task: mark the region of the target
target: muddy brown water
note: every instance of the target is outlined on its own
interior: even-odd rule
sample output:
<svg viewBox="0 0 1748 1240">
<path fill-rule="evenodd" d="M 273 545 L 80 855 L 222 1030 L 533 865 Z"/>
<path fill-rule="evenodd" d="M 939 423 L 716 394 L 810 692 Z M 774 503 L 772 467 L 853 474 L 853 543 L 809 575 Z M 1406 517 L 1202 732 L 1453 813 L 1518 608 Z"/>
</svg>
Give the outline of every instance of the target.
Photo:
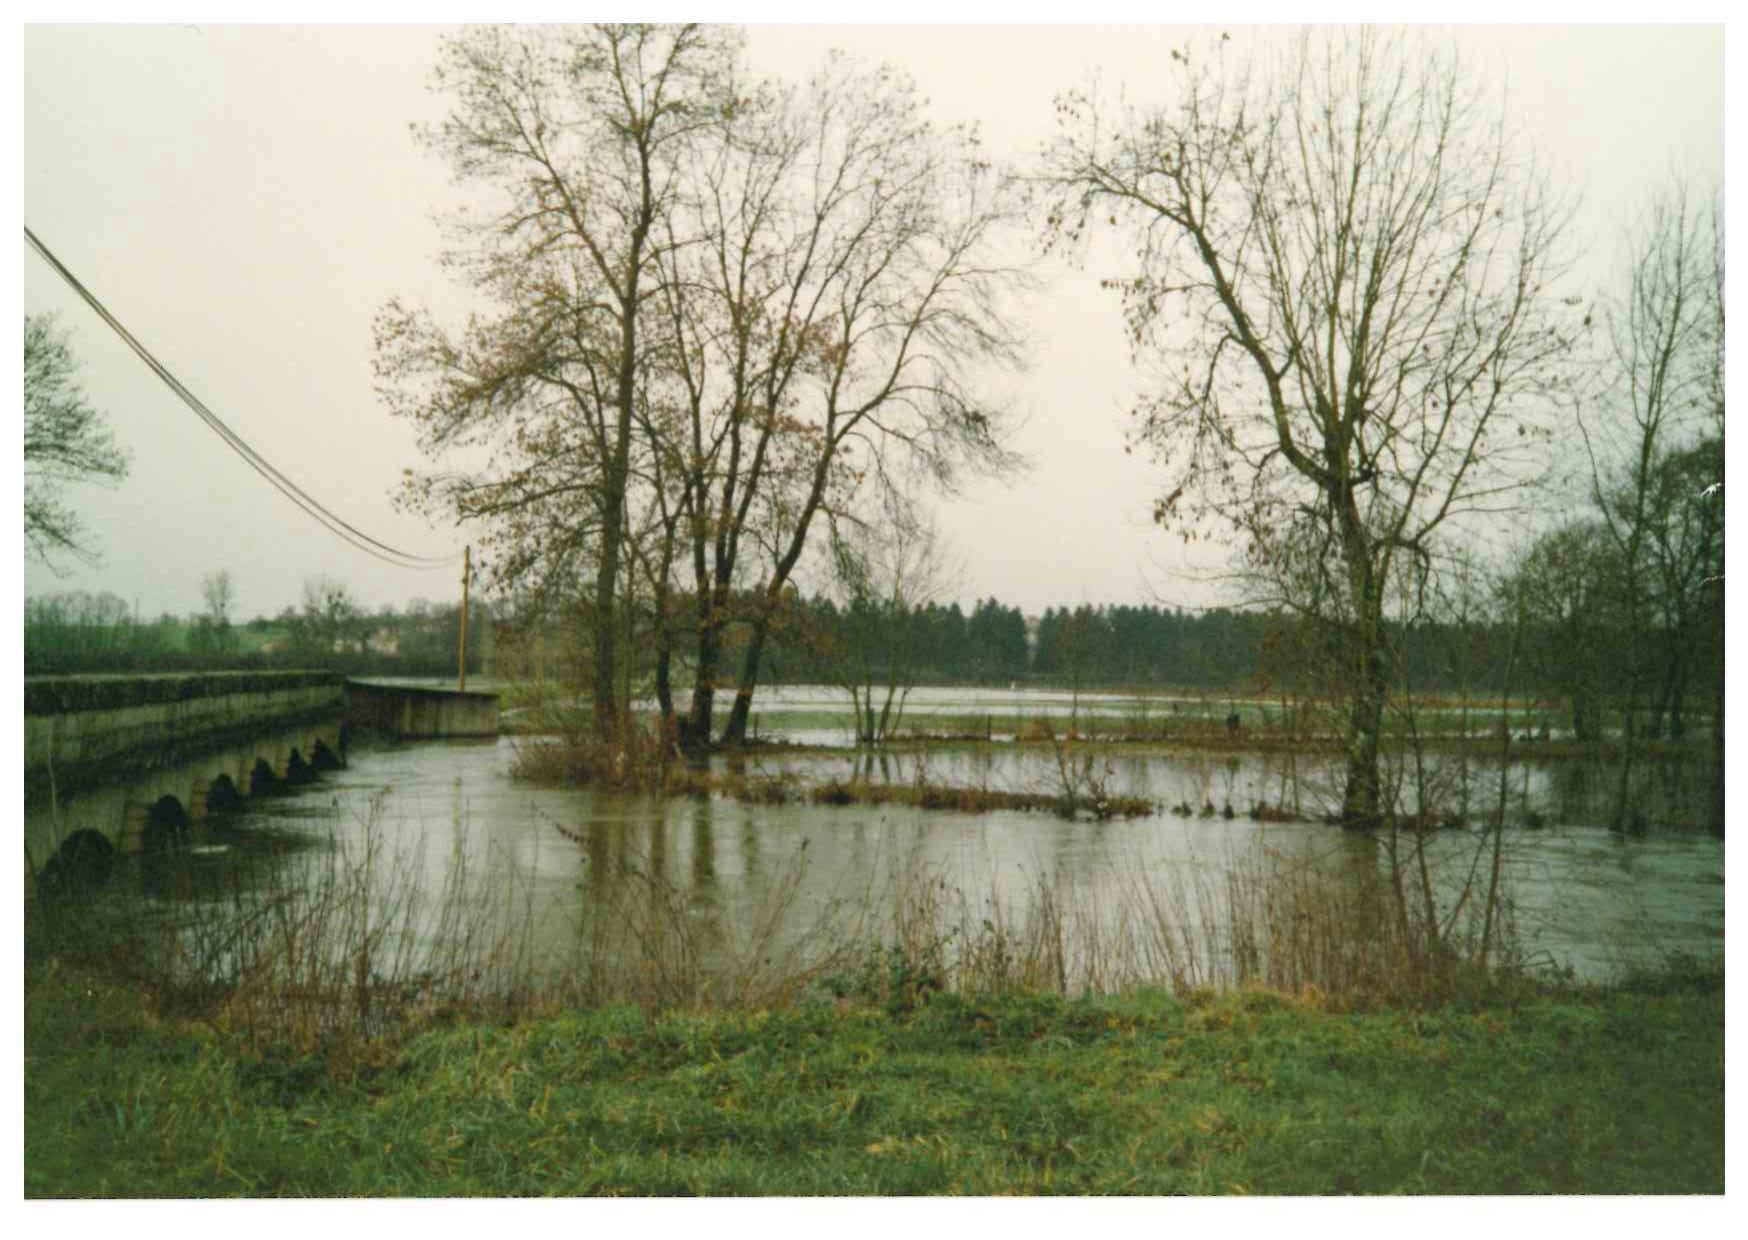
<svg viewBox="0 0 1748 1240">
<path fill-rule="evenodd" d="M 436 893 L 461 858 L 481 890 L 516 891 L 541 950 L 564 951 L 581 913 L 631 866 L 733 920 L 759 917 L 780 890 L 794 886 L 782 916 L 797 932 L 843 909 L 891 898 L 901 876 L 928 875 L 971 917 L 1021 908 L 1042 881 L 1095 917 L 1113 916 L 1143 888 L 1216 891 L 1234 866 L 1313 863 L 1339 873 L 1379 864 L 1371 841 L 1317 821 L 1266 823 L 1251 818 L 1253 806 L 1294 804 L 1311 817 L 1334 795 L 1327 759 L 1187 754 L 1093 754 L 1091 777 L 1112 790 L 1152 798 L 1161 808 L 1150 817 L 1107 822 L 1018 811 L 974 814 L 893 806 L 753 805 L 718 796 L 670 799 L 528 785 L 510 775 L 518 741 L 379 744 L 354 748 L 348 767 L 296 791 L 209 822 L 174 865 L 133 863 L 112 881 L 139 889 L 165 911 L 202 898 L 246 870 L 254 881 L 297 882 L 295 867 L 335 849 L 356 849 L 369 831 L 392 864 Z M 1609 781 L 1567 763 L 1506 769 L 1505 876 L 1523 952 L 1534 961 L 1593 980 L 1679 952 L 1721 958 L 1724 913 L 1724 842 L 1704 832 L 1657 827 L 1633 836 L 1600 826 Z M 872 758 L 845 753 L 775 756 L 747 763 L 746 772 L 795 782 L 853 777 L 1040 791 L 1059 789 L 1063 768 L 1048 747 L 948 747 Z M 1424 779 L 1442 810 L 1460 804 L 1466 778 L 1471 819 L 1478 823 L 1499 796 L 1499 765 L 1448 761 Z M 1458 883 L 1475 855 L 1482 834 L 1474 826 L 1432 833 L 1428 844 L 1442 883 Z M 1698 792 L 1696 775 L 1651 770 L 1645 792 L 1673 819 Z"/>
</svg>

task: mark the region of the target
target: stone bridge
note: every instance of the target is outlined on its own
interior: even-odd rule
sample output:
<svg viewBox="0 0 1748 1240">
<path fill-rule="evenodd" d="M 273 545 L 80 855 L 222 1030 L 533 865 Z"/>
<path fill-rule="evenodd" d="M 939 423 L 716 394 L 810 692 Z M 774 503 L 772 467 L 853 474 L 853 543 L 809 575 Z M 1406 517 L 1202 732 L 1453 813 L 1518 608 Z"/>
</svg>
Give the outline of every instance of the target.
<svg viewBox="0 0 1748 1240">
<path fill-rule="evenodd" d="M 336 672 L 228 672 L 179 675 L 37 677 L 24 680 L 25 842 L 27 872 L 58 874 L 83 867 L 105 872 L 114 852 L 158 849 L 210 812 L 237 808 L 248 797 L 313 780 L 319 771 L 343 766 L 351 732 L 359 726 L 400 736 L 492 735 L 497 731 L 496 696 L 403 684 L 349 682 Z"/>
</svg>

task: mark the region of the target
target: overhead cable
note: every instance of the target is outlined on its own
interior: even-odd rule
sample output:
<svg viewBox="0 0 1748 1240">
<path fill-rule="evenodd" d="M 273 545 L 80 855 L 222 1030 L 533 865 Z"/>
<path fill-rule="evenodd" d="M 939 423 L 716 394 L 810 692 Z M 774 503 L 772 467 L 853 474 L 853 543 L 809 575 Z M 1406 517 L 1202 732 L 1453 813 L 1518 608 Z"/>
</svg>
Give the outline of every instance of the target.
<svg viewBox="0 0 1748 1240">
<path fill-rule="evenodd" d="M 245 462 L 308 515 L 354 547 L 398 567 L 422 569 L 444 568 L 459 561 L 462 556 L 432 557 L 405 552 L 368 535 L 327 508 L 262 457 L 167 369 L 26 226 L 24 230 L 27 242 L 162 381 Z"/>
</svg>

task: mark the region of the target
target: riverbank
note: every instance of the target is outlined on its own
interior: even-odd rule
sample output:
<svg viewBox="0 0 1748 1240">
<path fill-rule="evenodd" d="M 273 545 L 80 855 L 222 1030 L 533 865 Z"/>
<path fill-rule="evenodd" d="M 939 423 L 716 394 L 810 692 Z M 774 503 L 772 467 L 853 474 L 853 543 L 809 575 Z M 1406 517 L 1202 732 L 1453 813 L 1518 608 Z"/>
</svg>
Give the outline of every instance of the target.
<svg viewBox="0 0 1748 1240">
<path fill-rule="evenodd" d="M 27 1197 L 484 1196 L 611 1194 L 1234 1194 L 1721 1193 L 1724 1182 L 1724 1022 L 1722 969 L 1683 973 L 1606 990 L 1489 990 L 1484 998 L 1342 1012 L 1318 998 L 1258 991 L 1091 998 L 934 994 L 897 1010 L 820 997 L 772 1011 L 647 1014 L 624 1008 L 556 1013 L 507 1025 L 470 1022 L 323 1054 L 250 1044 L 205 1020 L 159 1012 L 138 988 L 76 960 L 52 956 L 25 966 L 25 1190 Z"/>
</svg>

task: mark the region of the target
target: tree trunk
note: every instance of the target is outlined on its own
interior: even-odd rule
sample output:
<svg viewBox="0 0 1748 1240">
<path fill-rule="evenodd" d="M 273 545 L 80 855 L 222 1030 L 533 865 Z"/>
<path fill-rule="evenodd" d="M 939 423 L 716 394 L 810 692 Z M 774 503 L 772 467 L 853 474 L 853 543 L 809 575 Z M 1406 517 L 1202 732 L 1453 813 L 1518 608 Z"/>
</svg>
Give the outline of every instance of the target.
<svg viewBox="0 0 1748 1240">
<path fill-rule="evenodd" d="M 730 715 L 721 738 L 721 744 L 737 748 L 745 743 L 750 714 L 750 709 L 768 630 L 770 609 L 766 608 L 754 619 Z"/>
<path fill-rule="evenodd" d="M 1597 740 L 1600 734 L 1597 720 L 1593 694 L 1587 685 L 1580 684 L 1572 687 L 1569 692 L 1574 738 L 1579 741 L 1588 742 Z"/>
<path fill-rule="evenodd" d="M 664 735 L 670 735 L 675 727 L 675 712 L 671 684 L 671 644 L 663 632 L 658 637 L 655 665 L 655 691 L 662 718 Z"/>
<path fill-rule="evenodd" d="M 615 700 L 614 614 L 623 538 L 637 369 L 639 286 L 645 244 L 653 218 L 648 150 L 639 141 L 643 188 L 642 208 L 630 240 L 626 262 L 624 291 L 619 300 L 620 345 L 616 381 L 615 433 L 604 481 L 601 558 L 596 581 L 596 628 L 593 708 L 597 732 L 604 737 L 616 735 L 619 720 Z"/>
<path fill-rule="evenodd" d="M 1375 625 L 1368 625 L 1361 635 L 1362 647 L 1348 728 L 1346 777 L 1340 823 L 1348 829 L 1370 830 L 1379 826 L 1381 790 L 1379 752 L 1384 703 L 1387 690 L 1381 637 Z"/>
<path fill-rule="evenodd" d="M 700 753 L 709 748 L 713 723 L 715 684 L 720 665 L 722 626 L 720 620 L 721 610 L 715 604 L 713 590 L 701 610 L 697 649 L 696 668 L 690 713 L 682 728 L 682 742 L 688 753 Z"/>
<path fill-rule="evenodd" d="M 1675 715 L 1679 717 L 1678 693 L 1677 684 L 1683 659 L 1682 650 L 1683 635 L 1677 630 L 1673 635 L 1667 652 L 1663 670 L 1649 707 L 1645 735 L 1647 739 L 1656 740 L 1662 738 L 1666 715 L 1672 702 L 1676 702 Z"/>
<path fill-rule="evenodd" d="M 1663 676 L 1659 680 L 1648 706 L 1644 734 L 1646 740 L 1658 740 L 1662 737 L 1664 718 L 1670 690 L 1670 671 L 1666 668 Z"/>
<path fill-rule="evenodd" d="M 1388 689 L 1385 674 L 1382 616 L 1384 581 L 1389 561 L 1374 562 L 1373 549 L 1356 504 L 1351 483 L 1332 495 L 1332 506 L 1337 513 L 1354 617 L 1355 658 L 1353 696 L 1346 741 L 1347 767 L 1340 821 L 1344 828 L 1369 831 L 1379 826 L 1381 790 L 1379 748 L 1384 704 Z M 1333 459 L 1346 459 L 1344 450 L 1330 453 Z"/>
<path fill-rule="evenodd" d="M 1669 695 L 1669 737 L 1675 741 L 1681 741 L 1685 735 L 1684 704 L 1688 662 L 1685 638 L 1675 660 L 1673 680 Z"/>
<path fill-rule="evenodd" d="M 815 466 L 810 493 L 798 516 L 786 550 L 774 566 L 774 571 L 755 614 L 729 719 L 721 739 L 722 745 L 736 747 L 745 743 L 751 704 L 771 619 L 781 604 L 784 588 L 802 553 L 811 522 L 823 499 L 834 451 L 826 451 Z M 828 416 L 828 436 L 832 417 Z"/>
<path fill-rule="evenodd" d="M 615 691 L 616 663 L 615 602 L 621 552 L 621 528 L 624 508 L 623 481 L 625 474 L 613 467 L 618 464 L 616 451 L 614 464 L 609 468 L 603 514 L 602 552 L 596 580 L 593 634 L 593 714 L 597 735 L 608 738 L 616 733 L 618 723 Z M 626 418 L 621 431 L 621 444 L 628 446 L 629 426 Z"/>
<path fill-rule="evenodd" d="M 661 715 L 661 734 L 665 744 L 671 744 L 676 737 L 677 725 L 672 691 L 671 670 L 674 636 L 670 620 L 671 589 L 670 582 L 674 551 L 674 526 L 671 521 L 665 524 L 662 556 L 659 571 L 652 582 L 653 608 L 652 636 L 655 643 L 655 691 Z"/>
<path fill-rule="evenodd" d="M 1725 832 L 1725 754 L 1724 739 L 1725 711 L 1725 680 L 1720 666 L 1714 682 L 1713 718 L 1712 723 L 1712 756 L 1713 760 L 1711 802 L 1713 831 L 1720 836 Z"/>
<path fill-rule="evenodd" d="M 610 493 L 606 505 L 607 511 L 602 539 L 602 557 L 597 571 L 593 625 L 593 682 L 592 697 L 594 722 L 599 736 L 610 737 L 616 733 L 617 717 L 615 685 L 616 671 L 616 637 L 614 621 L 617 581 L 621 548 L 619 528 L 623 512 L 622 495 L 617 503 Z M 613 486 L 610 474 L 608 488 L 611 493 Z"/>
</svg>

